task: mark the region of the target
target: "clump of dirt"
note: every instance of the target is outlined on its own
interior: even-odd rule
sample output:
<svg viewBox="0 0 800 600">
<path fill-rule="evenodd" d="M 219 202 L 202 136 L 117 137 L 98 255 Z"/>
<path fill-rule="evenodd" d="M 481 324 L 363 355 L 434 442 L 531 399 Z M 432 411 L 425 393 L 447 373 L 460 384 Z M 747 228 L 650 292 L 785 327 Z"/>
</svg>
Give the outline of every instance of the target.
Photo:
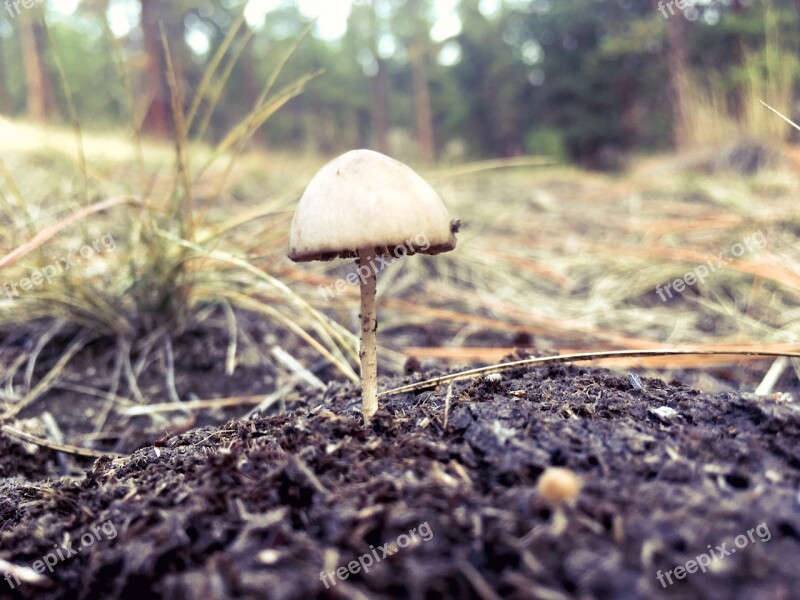
<svg viewBox="0 0 800 600">
<path fill-rule="evenodd" d="M 558 366 L 523 369 L 424 393 L 387 398 L 368 429 L 358 417 L 358 390 L 333 383 L 317 395 L 308 394 L 291 412 L 194 430 L 120 459 L 100 459 L 79 479 L 32 484 L 9 479 L 3 486 L 7 500 L 1 503 L 0 558 L 22 569 L 54 563 L 42 582 L 0 581 L 0 597 L 50 599 L 205 598 L 413 598 L 795 598 L 800 585 L 800 498 L 800 408 L 786 397 L 762 398 L 733 394 L 708 395 L 679 384 L 646 379 L 642 388 L 602 370 Z M 578 474 L 584 483 L 576 502 L 554 507 L 536 494 L 538 476 L 549 466 L 565 467 Z"/>
</svg>

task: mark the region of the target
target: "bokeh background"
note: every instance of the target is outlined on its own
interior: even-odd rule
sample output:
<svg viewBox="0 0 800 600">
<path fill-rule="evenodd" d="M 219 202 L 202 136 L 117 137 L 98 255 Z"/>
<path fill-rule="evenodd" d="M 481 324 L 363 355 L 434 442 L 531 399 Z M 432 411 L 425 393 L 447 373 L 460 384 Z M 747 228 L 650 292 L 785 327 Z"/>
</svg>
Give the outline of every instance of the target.
<svg viewBox="0 0 800 600">
<path fill-rule="evenodd" d="M 761 107 L 758 97 L 790 116 L 797 72 L 798 4 L 795 0 L 685 0 L 679 3 L 621 0 L 232 0 L 52 0 L 42 3 L 26 0 L 30 6 L 6 1 L 0 16 L 0 114 L 52 122 L 68 122 L 71 111 L 58 75 L 60 68 L 74 93 L 74 109 L 85 128 L 127 127 L 133 119 L 147 134 L 166 137 L 173 129 L 166 55 L 160 28 L 161 22 L 177 80 L 182 87 L 187 108 L 217 50 L 226 43 L 239 55 L 225 84 L 208 92 L 219 97 L 219 107 L 208 122 L 207 138 L 218 138 L 254 106 L 266 82 L 311 21 L 317 20 L 281 73 L 282 83 L 313 75 L 303 93 L 258 132 L 255 142 L 261 146 L 327 154 L 363 146 L 425 161 L 543 154 L 589 167 L 618 169 L 628 153 L 711 145 L 741 137 L 786 141 L 790 130 Z M 38 16 L 43 8 L 48 27 Z"/>
</svg>

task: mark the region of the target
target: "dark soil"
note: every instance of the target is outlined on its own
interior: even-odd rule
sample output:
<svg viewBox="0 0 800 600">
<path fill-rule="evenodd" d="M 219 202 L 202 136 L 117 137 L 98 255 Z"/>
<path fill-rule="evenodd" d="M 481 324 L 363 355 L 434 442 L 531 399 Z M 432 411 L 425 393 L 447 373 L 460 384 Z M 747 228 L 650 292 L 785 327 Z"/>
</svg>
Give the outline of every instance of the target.
<svg viewBox="0 0 800 600">
<path fill-rule="evenodd" d="M 0 559 L 34 569 L 38 560 L 55 562 L 52 573 L 45 569 L 46 583 L 0 584 L 0 597 L 45 600 L 60 598 L 99 599 L 356 598 L 583 598 L 800 599 L 800 408 L 785 395 L 762 399 L 740 394 L 704 394 L 680 384 L 645 378 L 643 389 L 606 371 L 560 366 L 511 371 L 500 378 L 454 384 L 448 406 L 446 389 L 386 398 L 373 424 L 366 429 L 358 413 L 359 395 L 355 388 L 332 383 L 324 393 L 307 394 L 281 414 L 195 429 L 119 459 L 98 459 L 81 477 L 37 482 L 51 454 L 1 437 Z M 535 490 L 539 475 L 550 466 L 565 466 L 580 475 L 584 485 L 575 503 L 551 507 Z M 711 551 L 722 556 L 701 572 L 675 571 Z M 405 382 L 383 380 L 382 389 Z"/>
</svg>

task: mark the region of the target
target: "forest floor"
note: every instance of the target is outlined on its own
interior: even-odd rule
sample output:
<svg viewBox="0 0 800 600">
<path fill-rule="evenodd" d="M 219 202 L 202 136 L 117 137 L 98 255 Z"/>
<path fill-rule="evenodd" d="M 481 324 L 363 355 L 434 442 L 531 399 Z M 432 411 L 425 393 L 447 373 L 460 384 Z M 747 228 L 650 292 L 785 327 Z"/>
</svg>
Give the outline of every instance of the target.
<svg viewBox="0 0 800 600">
<path fill-rule="evenodd" d="M 0 306 L 0 399 L 6 410 L 0 423 L 0 578 L 0 598 L 220 598 L 597 598 L 800 599 L 800 385 L 797 364 L 761 358 L 708 356 L 622 359 L 578 365 L 533 366 L 409 393 L 384 396 L 376 419 L 365 428 L 351 366 L 330 362 L 346 353 L 320 353 L 327 332 L 303 313 L 280 313 L 297 302 L 264 290 L 230 293 L 245 275 L 197 268 L 196 285 L 238 299 L 264 297 L 266 309 L 250 310 L 197 298 L 186 322 L 166 322 L 143 340 L 122 340 L 86 323 L 114 304 L 111 292 L 101 302 L 71 280 L 61 297 L 55 285 Z M 683 157 L 640 162 L 625 175 L 604 175 L 561 168 L 504 170 L 454 167 L 426 174 L 464 224 L 457 251 L 438 257 L 412 257 L 382 273 L 379 294 L 380 390 L 507 358 L 594 350 L 674 348 L 797 351 L 800 334 L 800 222 L 796 204 L 800 181 L 787 171 L 720 175 Z M 357 319 L 357 287 L 331 299 L 320 292 L 353 269 L 349 263 L 294 265 L 285 259 L 286 230 L 298 192 L 319 164 L 309 160 L 261 174 L 263 158 L 254 157 L 233 174 L 231 209 L 207 191 L 209 221 L 254 209 L 262 195 L 294 185 L 260 222 L 248 222 L 221 245 L 278 278 L 318 311 L 353 332 Z M 125 247 L 130 222 L 110 214 L 73 239 L 80 241 L 113 230 L 119 246 L 101 261 L 118 275 L 102 275 L 100 258 L 84 283 L 127 290 L 123 276 L 143 248 Z M 567 467 L 583 481 L 575 501 L 554 506 L 536 490 L 539 477 L 549 467 Z M 41 315 L 58 300 L 70 307 L 55 324 Z M 664 299 L 657 290 L 680 279 L 686 288 Z M 309 324 L 316 346 L 293 330 L 290 322 Z M 39 155 L 24 176 L 40 180 L 43 158 Z M 0 240 L 0 258 L 25 240 Z M 108 456 L 95 459 L 75 455 L 77 447 Z M 13 282 L 24 274 L 25 265 L 2 276 Z M 124 170 L 112 164 L 100 169 L 111 177 Z"/>
<path fill-rule="evenodd" d="M 42 480 L 55 455 L 1 437 L 3 479 L 0 501 L 2 557 L 20 567 L 45 569 L 42 581 L 0 580 L 0 597 L 39 599 L 169 598 L 173 599 L 436 598 L 646 598 L 793 599 L 800 589 L 800 408 L 790 399 L 738 393 L 706 394 L 681 384 L 645 378 L 641 389 L 605 370 L 560 366 L 513 370 L 501 377 L 454 384 L 449 402 L 446 389 L 388 398 L 368 429 L 358 416 L 359 392 L 351 385 L 332 384 L 325 392 L 303 394 L 286 413 L 191 430 L 121 458 L 98 459 L 82 477 Z M 536 492 L 537 478 L 548 466 L 567 466 L 584 482 L 575 502 L 554 506 Z"/>
</svg>

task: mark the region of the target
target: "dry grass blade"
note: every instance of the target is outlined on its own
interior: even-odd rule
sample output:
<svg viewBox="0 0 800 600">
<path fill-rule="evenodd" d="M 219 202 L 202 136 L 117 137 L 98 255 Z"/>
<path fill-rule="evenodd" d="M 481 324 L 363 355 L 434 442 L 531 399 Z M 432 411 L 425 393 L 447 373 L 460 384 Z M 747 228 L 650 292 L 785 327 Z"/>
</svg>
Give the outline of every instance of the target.
<svg viewBox="0 0 800 600">
<path fill-rule="evenodd" d="M 208 243 L 242 226 L 248 225 L 258 220 L 270 218 L 274 220 L 280 219 L 279 223 L 284 221 L 289 222 L 293 214 L 293 210 L 278 211 L 273 207 L 255 206 L 233 216 L 229 219 L 218 224 L 210 224 L 203 233 L 198 235 L 197 243 L 204 244 Z M 274 203 L 281 207 L 286 201 L 296 199 L 297 194 L 294 193 L 281 198 Z M 276 224 L 270 221 L 269 225 L 274 227 Z"/>
<path fill-rule="evenodd" d="M 755 395 L 768 395 L 772 393 L 778 381 L 783 373 L 788 367 L 790 363 L 789 359 L 786 357 L 778 357 L 773 363 L 758 386 L 755 391 Z"/>
<path fill-rule="evenodd" d="M 238 329 L 236 321 L 236 316 L 229 302 L 223 299 L 221 303 L 224 312 L 228 330 L 228 337 L 229 341 L 226 355 L 225 372 L 228 377 L 233 376 L 236 365 L 236 359 L 238 336 Z"/>
<path fill-rule="evenodd" d="M 202 138 L 207 131 L 214 113 L 219 103 L 222 99 L 228 81 L 233 72 L 234 68 L 254 33 L 253 29 L 248 28 L 246 33 L 235 49 L 232 55 L 229 59 L 218 80 L 215 84 L 210 94 L 202 120 L 196 131 L 196 138 Z M 220 49 L 224 49 L 224 44 Z"/>
<path fill-rule="evenodd" d="M 128 406 L 133 404 L 132 400 L 116 394 L 116 393 L 101 389 L 66 381 L 61 381 L 54 384 L 53 388 L 63 389 L 73 391 L 84 395 L 108 400 L 113 403 Z M 120 369 L 122 368 L 122 364 L 120 360 Z"/>
<path fill-rule="evenodd" d="M 242 148 L 244 143 L 250 139 L 257 129 L 288 102 L 302 93 L 306 84 L 322 73 L 318 71 L 305 76 L 281 89 L 271 101 L 257 107 L 251 114 L 246 117 L 223 138 L 216 147 L 208 161 L 198 170 L 198 177 L 204 173 L 211 164 L 224 154 L 236 146 Z M 232 162 L 238 156 L 238 152 L 231 158 Z M 229 163 L 228 171 L 231 168 Z"/>
<path fill-rule="evenodd" d="M 317 389 L 322 390 L 326 389 L 326 385 L 310 371 L 303 366 L 295 357 L 279 346 L 274 346 L 271 350 L 271 354 L 298 379 Z"/>
<path fill-rule="evenodd" d="M 21 566 L 0 558 L 0 572 L 7 573 L 24 583 L 28 584 L 41 586 L 45 587 L 50 584 L 50 580 L 46 577 L 32 568 L 27 566 Z"/>
<path fill-rule="evenodd" d="M 0 430 L 7 435 L 16 439 L 58 452 L 88 458 L 102 458 L 107 457 L 120 458 L 125 455 L 110 451 L 100 451 L 83 448 L 67 444 L 58 443 L 35 436 L 4 424 Z"/>
<path fill-rule="evenodd" d="M 62 331 L 66 323 L 62 321 L 56 321 L 43 335 L 39 336 L 35 345 L 30 354 L 24 376 L 24 383 L 26 392 L 30 392 L 35 368 L 39 355 L 51 340 Z"/>
<path fill-rule="evenodd" d="M 306 479 L 312 486 L 315 489 L 326 498 L 330 498 L 333 494 L 319 480 L 313 470 L 309 468 L 303 460 L 298 456 L 294 454 L 289 454 L 289 462 L 304 475 Z"/>
<path fill-rule="evenodd" d="M 198 179 L 212 163 L 231 148 L 236 146 L 236 150 L 230 161 L 218 189 L 223 188 L 234 162 L 244 147 L 246 143 L 269 118 L 291 99 L 299 95 L 303 90 L 307 82 L 316 77 L 320 73 L 313 73 L 285 87 L 270 103 L 266 101 L 285 66 L 294 54 L 302 41 L 309 33 L 316 22 L 312 21 L 296 38 L 289 50 L 285 53 L 266 84 L 251 111 L 217 146 L 209 161 L 198 171 Z"/>
<path fill-rule="evenodd" d="M 175 376 L 174 355 L 172 343 L 168 335 L 166 336 L 164 342 L 164 353 L 166 376 L 166 386 L 169 397 L 173 403 L 180 404 L 181 400 L 177 391 Z"/>
<path fill-rule="evenodd" d="M 235 22 L 230 28 L 214 54 L 211 58 L 198 85 L 188 112 L 186 118 L 186 129 L 190 131 L 201 104 L 206 97 L 214 77 L 227 51 L 244 23 L 245 19 L 244 12 L 242 12 Z M 203 137 L 201 133 L 196 137 Z"/>
<path fill-rule="evenodd" d="M 56 311 L 50 313 L 55 317 L 61 316 L 74 320 L 72 315 L 81 315 L 85 327 L 97 331 L 102 331 L 119 336 L 123 336 L 129 333 L 130 323 L 126 315 L 120 308 L 121 304 L 118 298 L 108 298 L 96 288 L 88 284 L 82 285 L 78 284 L 67 291 L 73 296 L 67 298 L 54 294 L 52 297 L 44 294 L 41 298 L 42 303 L 49 301 L 54 307 L 63 306 L 63 315 Z"/>
<path fill-rule="evenodd" d="M 137 403 L 142 405 L 147 403 L 145 398 L 139 387 L 136 370 L 134 368 L 131 359 L 131 346 L 129 342 L 125 341 L 124 344 L 123 367 L 127 384 Z"/>
<path fill-rule="evenodd" d="M 271 76 L 264 87 L 254 107 L 254 109 L 262 105 L 271 92 L 284 68 L 289 61 L 296 52 L 302 42 L 310 33 L 318 21 L 314 19 L 306 25 L 306 26 L 294 40 L 292 44 L 281 58 L 277 66 L 273 71 Z"/>
<path fill-rule="evenodd" d="M 557 163 L 553 159 L 543 156 L 519 156 L 521 157 L 506 158 L 481 161 L 466 164 L 455 167 L 438 170 L 428 178 L 432 181 L 438 181 L 480 173 L 493 170 L 512 168 L 539 167 L 551 166 Z"/>
<path fill-rule="evenodd" d="M 353 382 L 358 382 L 359 378 L 351 366 L 333 353 L 310 335 L 300 326 L 291 319 L 282 314 L 271 306 L 240 293 L 221 291 L 217 293 L 229 298 L 235 303 L 242 307 L 264 315 L 278 322 L 304 341 L 339 370 L 344 375 Z"/>
<path fill-rule="evenodd" d="M 180 412 L 221 409 L 241 406 L 258 405 L 264 398 L 263 394 L 256 396 L 246 396 L 201 400 L 194 400 L 183 402 L 172 402 L 151 404 L 142 406 L 134 406 L 123 409 L 119 411 L 121 415 L 132 417 L 137 416 L 145 416 L 159 413 L 172 412 Z"/>
<path fill-rule="evenodd" d="M 763 100 L 759 99 L 759 102 L 762 104 L 790 125 L 796 129 L 800 130 L 800 126 L 779 111 L 763 101 Z"/>
<path fill-rule="evenodd" d="M 178 221 L 182 228 L 181 235 L 189 240 L 193 240 L 195 227 L 193 209 L 189 148 L 187 127 L 183 112 L 183 100 L 182 91 L 177 80 L 164 26 L 161 22 L 160 25 L 161 37 L 167 65 L 167 80 L 169 85 L 171 104 L 176 136 L 176 166 L 178 171 L 176 180 L 182 187 L 182 193 L 176 196 L 176 205 L 174 209 L 181 217 Z M 181 202 L 177 205 L 177 198 L 181 198 Z"/>
<path fill-rule="evenodd" d="M 186 240 L 181 240 L 167 231 L 157 230 L 158 234 L 198 253 L 203 256 L 219 261 L 231 264 L 253 275 L 258 279 L 266 283 L 273 289 L 277 291 L 301 312 L 310 316 L 313 322 L 317 323 L 336 344 L 341 349 L 349 353 L 353 360 L 357 360 L 357 354 L 352 343 L 348 343 L 341 331 L 333 322 L 286 286 L 283 282 L 251 264 L 242 258 L 220 250 L 209 250 Z"/>
<path fill-rule="evenodd" d="M 501 600 L 501 597 L 494 591 L 493 587 L 475 567 L 471 563 L 461 558 L 457 563 L 459 569 L 464 576 L 469 582 L 476 595 L 482 600 Z"/>
</svg>

